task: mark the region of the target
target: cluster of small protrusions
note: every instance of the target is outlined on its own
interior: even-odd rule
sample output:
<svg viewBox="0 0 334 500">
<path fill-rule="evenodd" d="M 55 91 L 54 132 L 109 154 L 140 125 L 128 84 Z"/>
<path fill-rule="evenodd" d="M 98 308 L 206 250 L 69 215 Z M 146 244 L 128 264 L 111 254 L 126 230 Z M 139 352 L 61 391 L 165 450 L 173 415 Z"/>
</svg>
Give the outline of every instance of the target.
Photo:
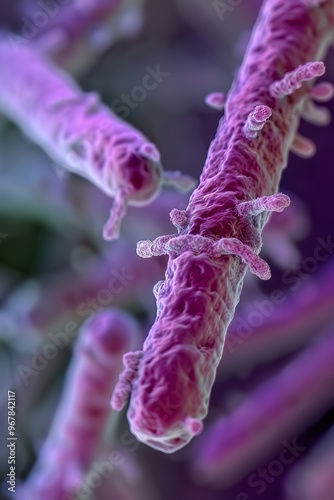
<svg viewBox="0 0 334 500">
<path fill-rule="evenodd" d="M 190 251 L 197 255 L 204 253 L 208 254 L 212 259 L 218 259 L 223 255 L 237 255 L 243 262 L 249 266 L 250 271 L 262 279 L 270 279 L 271 275 L 268 265 L 249 247 L 236 238 L 222 238 L 216 241 L 200 235 L 178 234 L 180 235 L 170 235 L 158 237 L 153 241 L 148 240 L 139 242 L 137 246 L 137 251 L 138 255 L 144 258 L 168 254 L 174 257 L 181 255 L 183 252 Z M 236 206 L 236 212 L 241 216 L 257 216 L 264 212 L 281 212 L 290 204 L 290 200 L 288 196 L 280 194 L 268 196 L 241 203 Z M 177 227 L 183 227 L 186 222 L 186 218 L 183 213 L 174 209 L 171 213 L 171 219 Z"/>
<path fill-rule="evenodd" d="M 311 80 L 316 77 L 322 76 L 325 72 L 325 66 L 323 62 L 312 62 L 301 65 L 292 71 L 285 74 L 283 79 L 279 81 L 273 83 L 270 87 L 270 92 L 273 97 L 277 98 L 281 98 L 286 95 L 290 95 L 297 89 L 301 88 L 303 82 Z"/>
<path fill-rule="evenodd" d="M 220 123 L 216 137 L 211 145 L 198 188 L 193 192 L 186 211 L 174 210 L 169 214 L 179 233 L 141 242 L 136 250 L 141 257 L 168 254 L 169 258 L 165 279 L 153 287 L 157 302 L 157 318 L 146 340 L 136 369 L 120 379 L 114 393 L 115 408 L 124 406 L 131 388 L 132 392 L 128 414 L 131 429 L 140 441 L 168 453 L 174 452 L 185 445 L 193 436 L 186 424 L 189 418 L 199 423 L 206 416 L 210 393 L 218 364 L 221 358 L 226 331 L 238 302 L 247 268 L 262 279 L 270 278 L 269 266 L 258 256 L 262 246 L 261 233 L 270 211 L 281 211 L 291 203 L 288 197 L 277 193 L 282 170 L 286 167 L 289 149 L 307 157 L 313 152 L 312 143 L 296 133 L 302 113 L 311 97 L 330 95 L 333 89 L 328 84 L 317 87 L 312 92 L 310 80 L 325 73 L 323 63 L 306 62 L 321 59 L 330 42 L 329 34 L 333 29 L 334 3 L 325 3 L 323 16 L 319 16 L 316 9 L 307 9 L 301 0 L 265 0 L 243 64 L 226 102 L 222 94 L 212 94 L 206 99 L 207 103 L 217 109 L 225 108 L 225 116 Z M 272 77 L 278 73 L 285 75 L 279 80 Z M 306 17 L 310 29 L 305 31 Z"/>
<path fill-rule="evenodd" d="M 248 115 L 247 120 L 244 127 L 244 132 L 246 137 L 251 138 L 256 138 L 260 130 L 262 130 L 266 122 L 272 114 L 272 110 L 268 106 L 260 105 L 255 107 L 255 109 Z"/>
<path fill-rule="evenodd" d="M 126 353 L 123 357 L 123 363 L 125 367 L 120 376 L 119 380 L 117 384 L 119 388 L 118 392 L 114 392 L 111 402 L 112 408 L 118 411 L 123 409 L 125 403 L 128 399 L 131 392 L 131 384 L 137 373 L 138 366 L 142 355 L 142 351 L 135 352 L 130 352 Z"/>
</svg>

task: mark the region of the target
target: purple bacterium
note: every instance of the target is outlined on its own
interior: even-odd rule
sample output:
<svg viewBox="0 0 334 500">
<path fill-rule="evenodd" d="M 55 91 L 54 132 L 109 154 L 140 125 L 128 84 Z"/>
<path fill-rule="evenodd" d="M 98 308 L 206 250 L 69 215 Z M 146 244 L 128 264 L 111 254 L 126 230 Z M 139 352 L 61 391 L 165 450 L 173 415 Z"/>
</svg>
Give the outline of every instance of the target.
<svg viewBox="0 0 334 500">
<path fill-rule="evenodd" d="M 127 205 L 138 206 L 145 206 L 157 197 L 162 186 L 173 186 L 181 191 L 187 191 L 194 187 L 194 180 L 177 172 L 164 172 L 161 164 L 159 151 L 142 133 L 118 117 L 109 109 L 101 103 L 98 95 L 94 93 L 84 94 L 72 78 L 62 71 L 36 50 L 26 47 L 15 50 L 7 40 L 0 39 L 0 109 L 22 129 L 28 137 L 41 146 L 57 165 L 86 178 L 114 199 L 109 219 L 104 227 L 104 239 L 111 240 L 118 238 L 121 220 L 125 216 Z"/>
<path fill-rule="evenodd" d="M 234 315 L 247 269 L 265 280 L 270 277 L 269 267 L 258 255 L 261 249 L 261 233 L 271 210 L 280 210 L 289 204 L 288 197 L 277 193 L 282 172 L 286 166 L 290 149 L 306 158 L 314 152 L 312 143 L 296 134 L 303 109 L 311 97 L 312 81 L 303 82 L 300 88 L 288 96 L 278 99 L 272 96 L 270 90 L 273 83 L 282 80 L 286 74 L 307 63 L 322 60 L 333 38 L 334 16 L 334 0 L 329 0 L 316 7 L 310 7 L 301 0 L 265 0 L 243 63 L 225 103 L 225 116 L 220 122 L 216 136 L 210 147 L 198 188 L 192 193 L 187 209 L 181 214 L 175 211 L 171 218 L 179 234 L 160 237 L 153 242 L 141 242 L 137 248 L 142 257 L 165 253 L 170 256 L 164 281 L 155 288 L 157 303 L 157 317 L 140 352 L 134 353 L 135 359 L 121 376 L 112 399 L 112 407 L 120 410 L 131 396 L 127 414 L 131 429 L 138 439 L 152 447 L 167 453 L 172 453 L 186 445 L 201 428 L 201 422 L 207 414 L 210 394 L 222 353 L 227 329 Z M 258 134 L 245 134 L 245 124 L 258 108 L 272 110 Z"/>
<path fill-rule="evenodd" d="M 106 310 L 92 317 L 83 327 L 75 351 L 65 385 L 66 389 L 52 424 L 50 432 L 40 451 L 36 466 L 19 494 L 19 498 L 26 500 L 58 500 L 74 494 L 84 482 L 85 475 L 99 450 L 100 442 L 110 411 L 109 398 L 121 369 L 122 354 L 133 345 L 139 333 L 137 325 L 133 319 L 120 310 Z"/>
</svg>

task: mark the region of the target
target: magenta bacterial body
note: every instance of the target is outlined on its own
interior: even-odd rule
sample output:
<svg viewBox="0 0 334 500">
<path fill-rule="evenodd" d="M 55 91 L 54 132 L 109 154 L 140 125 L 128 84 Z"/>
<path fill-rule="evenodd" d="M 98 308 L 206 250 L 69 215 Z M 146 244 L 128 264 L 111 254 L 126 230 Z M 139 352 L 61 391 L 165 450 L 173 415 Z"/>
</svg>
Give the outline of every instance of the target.
<svg viewBox="0 0 334 500">
<path fill-rule="evenodd" d="M 187 176 L 183 176 L 178 172 L 171 173 L 163 172 L 159 151 L 142 133 L 115 115 L 112 111 L 102 104 L 98 95 L 94 93 L 85 94 L 70 76 L 63 72 L 36 50 L 25 46 L 16 51 L 3 37 L 0 41 L 0 109 L 11 119 L 56 162 L 56 165 L 86 178 L 114 199 L 110 217 L 104 228 L 104 237 L 108 240 L 116 239 L 119 234 L 120 223 L 125 214 L 127 205 L 141 206 L 150 202 L 158 195 L 162 185 L 172 185 L 185 192 L 193 186 L 195 182 Z"/>
<path fill-rule="evenodd" d="M 275 99 L 270 92 L 271 85 L 301 65 L 321 59 L 331 41 L 334 22 L 334 1 L 329 1 L 316 8 L 309 8 L 301 1 L 266 0 L 263 6 L 244 61 L 225 103 L 225 116 L 220 122 L 216 136 L 210 147 L 198 188 L 194 191 L 185 212 L 172 212 L 171 218 L 178 230 L 178 235 L 160 237 L 153 241 L 140 242 L 137 252 L 144 257 L 163 254 L 170 254 L 165 280 L 155 287 L 157 302 L 157 317 L 144 344 L 142 353 L 137 353 L 137 363 L 126 369 L 115 390 L 111 405 L 120 410 L 131 396 L 128 417 L 131 429 L 140 441 L 167 453 L 173 452 L 184 446 L 201 428 L 201 422 L 207 414 L 209 397 L 223 349 L 226 332 L 238 302 L 247 268 L 264 280 L 270 277 L 269 267 L 258 255 L 262 246 L 261 233 L 270 211 L 282 211 L 289 203 L 288 197 L 277 193 L 282 172 L 286 166 L 290 148 L 304 156 L 310 153 L 307 141 L 296 136 L 300 118 L 309 99 L 312 81 L 303 82 L 300 88 L 282 99 Z M 190 420 L 197 423 L 196 427 L 188 425 Z"/>
<path fill-rule="evenodd" d="M 334 500 L 334 277 L 333 158 L 334 144 L 334 0 L 16 0 L 0 2 L 0 379 L 5 390 L 0 391 L 0 421 L 7 445 L 0 447 L 1 498 L 29 500 Z"/>
<path fill-rule="evenodd" d="M 86 474 L 101 446 L 101 439 L 110 411 L 109 399 L 121 369 L 121 362 L 123 353 L 132 346 L 139 331 L 136 322 L 127 314 L 115 309 L 102 311 L 93 317 L 83 326 L 66 381 L 66 389 L 52 424 L 50 432 L 40 451 L 36 467 L 29 477 L 19 496 L 22 500 L 41 500 L 47 498 L 54 500 L 64 499 L 79 492 Z"/>
</svg>

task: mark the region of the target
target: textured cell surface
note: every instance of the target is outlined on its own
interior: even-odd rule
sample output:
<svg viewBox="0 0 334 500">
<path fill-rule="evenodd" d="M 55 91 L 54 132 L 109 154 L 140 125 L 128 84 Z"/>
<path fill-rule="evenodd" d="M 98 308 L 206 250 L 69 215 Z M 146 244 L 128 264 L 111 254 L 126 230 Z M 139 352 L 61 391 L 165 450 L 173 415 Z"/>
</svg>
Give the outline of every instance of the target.
<svg viewBox="0 0 334 500">
<path fill-rule="evenodd" d="M 325 49 L 332 44 L 334 1 L 184 0 L 15 0 L 0 3 L 0 33 L 14 50 L 13 64 L 6 65 L 18 77 L 6 78 L 6 67 L 0 64 L 0 93 L 5 97 L 0 110 L 0 416 L 1 439 L 0 454 L 1 498 L 27 500 L 250 500 L 333 500 L 333 491 L 333 397 L 334 223 L 333 213 L 333 99 L 334 51 Z M 200 178 L 210 144 L 221 117 L 217 136 L 211 147 L 200 187 L 189 202 L 188 194 L 165 188 L 155 200 L 142 207 L 128 206 L 118 241 L 106 242 L 100 233 L 115 197 L 79 175 L 69 175 L 62 163 L 93 170 L 89 162 L 76 161 L 81 151 L 98 158 L 110 154 L 108 128 L 101 127 L 97 115 L 110 117 L 111 108 L 147 139 L 139 151 L 159 161 L 151 140 L 158 146 L 165 167 Z M 39 131 L 49 139 L 55 123 L 71 137 L 82 139 L 83 148 L 76 151 L 66 140 L 53 142 L 55 167 L 34 136 L 26 137 L 18 127 Z M 102 333 L 105 329 L 97 319 L 110 311 L 126 320 L 117 323 L 114 349 Z M 50 78 L 73 90 L 78 99 L 61 102 Z M 6 119 L 5 103 L 24 118 Z M 41 63 L 41 80 L 34 61 L 29 66 L 28 52 Z M 111 179 L 123 182 L 112 162 Z M 155 84 L 151 73 L 157 71 L 164 76 Z M 132 343 L 125 333 L 134 324 Z M 289 91 L 271 95 L 272 87 Z M 95 132 L 86 138 L 79 130 Z M 35 96 L 43 88 L 43 102 Z M 290 151 L 288 168 L 282 171 Z M 178 181 L 172 172 L 167 180 Z"/>
<path fill-rule="evenodd" d="M 244 61 L 225 103 L 225 116 L 220 122 L 216 136 L 210 147 L 198 188 L 193 193 L 183 216 L 174 213 L 178 235 L 160 237 L 155 242 L 145 241 L 138 244 L 138 254 L 144 257 L 169 253 L 169 259 L 165 281 L 156 286 L 157 318 L 147 337 L 135 367 L 126 368 L 114 392 L 112 404 L 117 410 L 123 407 L 131 394 L 128 418 L 131 429 L 140 441 L 168 453 L 175 451 L 187 444 L 195 433 L 188 423 L 189 419 L 197 422 L 196 431 L 200 429 L 200 423 L 207 413 L 210 394 L 218 364 L 221 359 L 226 331 L 238 302 L 247 266 L 255 274 L 264 279 L 270 278 L 269 267 L 258 257 L 261 247 L 261 232 L 271 210 L 281 211 L 290 201 L 277 193 L 282 171 L 287 163 L 288 153 L 291 148 L 302 156 L 310 156 L 312 149 L 308 141 L 295 135 L 303 109 L 310 96 L 311 81 L 303 83 L 299 89 L 283 99 L 275 99 L 270 92 L 272 84 L 303 64 L 321 59 L 331 41 L 334 22 L 334 3 L 326 2 L 320 9 L 310 9 L 300 0 L 285 3 L 278 0 L 268 0 L 264 3 Z"/>
<path fill-rule="evenodd" d="M 119 236 L 120 223 L 124 216 L 128 205 L 142 206 L 150 202 L 158 195 L 162 185 L 171 185 L 186 191 L 195 185 L 192 179 L 177 172 L 164 174 L 160 160 L 160 154 L 154 144 L 150 143 L 142 133 L 116 116 L 100 100 L 96 93 L 84 94 L 70 76 L 60 70 L 35 50 L 28 46 L 16 51 L 6 39 L 2 38 L 0 42 L 0 110 L 20 126 L 27 136 L 43 148 L 58 166 L 87 178 L 114 200 L 109 219 L 104 228 L 104 239 L 111 240 Z"/>
</svg>

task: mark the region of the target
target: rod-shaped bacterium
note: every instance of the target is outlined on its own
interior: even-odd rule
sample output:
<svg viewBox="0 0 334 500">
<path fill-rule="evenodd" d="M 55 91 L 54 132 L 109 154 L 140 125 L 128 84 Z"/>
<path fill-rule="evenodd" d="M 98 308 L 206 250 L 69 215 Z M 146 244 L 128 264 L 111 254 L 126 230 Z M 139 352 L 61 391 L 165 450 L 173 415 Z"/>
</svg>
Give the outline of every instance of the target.
<svg viewBox="0 0 334 500">
<path fill-rule="evenodd" d="M 186 191 L 194 187 L 194 181 L 188 176 L 184 176 L 179 172 L 164 172 L 161 164 L 159 151 L 142 133 L 118 117 L 106 106 L 102 104 L 98 95 L 94 93 L 85 94 L 70 76 L 59 69 L 44 56 L 32 47 L 25 46 L 16 51 L 5 38 L 0 38 L 0 109 L 11 119 L 61 167 L 88 179 L 114 200 L 109 219 L 104 228 L 104 239 L 111 240 L 118 237 L 120 224 L 128 205 L 141 206 L 148 204 L 158 195 L 162 186 L 172 186 L 182 191 Z"/>
<path fill-rule="evenodd" d="M 122 357 L 125 351 L 132 347 L 138 334 L 138 326 L 130 316 L 120 310 L 106 310 L 97 314 L 83 326 L 65 383 L 65 390 L 47 438 L 40 451 L 37 464 L 20 493 L 22 500 L 45 500 L 58 500 L 79 491 L 84 482 L 85 476 L 98 450 L 100 442 L 110 411 L 110 395 L 114 387 L 121 369 Z"/>
<path fill-rule="evenodd" d="M 261 232 L 271 210 L 282 210 L 289 202 L 288 198 L 277 193 L 282 172 L 287 163 L 289 151 L 293 146 L 302 111 L 310 96 L 312 81 L 301 82 L 300 89 L 279 100 L 270 93 L 271 85 L 299 66 L 323 58 L 333 37 L 334 17 L 334 0 L 329 0 L 314 9 L 299 0 L 265 0 L 243 63 L 225 103 L 225 116 L 220 122 L 216 136 L 211 145 L 198 188 L 193 192 L 185 213 L 173 212 L 172 217 L 179 235 L 160 237 L 154 242 L 139 243 L 138 251 L 144 257 L 154 254 L 168 253 L 169 259 L 165 279 L 155 290 L 157 301 L 157 316 L 141 351 L 134 354 L 114 392 L 112 404 L 116 409 L 122 408 L 131 395 L 130 405 L 127 414 L 131 429 L 140 441 L 167 453 L 171 453 L 186 445 L 201 429 L 202 421 L 206 415 L 211 390 L 222 354 L 226 331 L 238 303 L 247 267 L 264 280 L 270 277 L 269 268 L 258 255 L 261 248 Z M 245 127 L 257 133 L 245 133 Z"/>
</svg>

